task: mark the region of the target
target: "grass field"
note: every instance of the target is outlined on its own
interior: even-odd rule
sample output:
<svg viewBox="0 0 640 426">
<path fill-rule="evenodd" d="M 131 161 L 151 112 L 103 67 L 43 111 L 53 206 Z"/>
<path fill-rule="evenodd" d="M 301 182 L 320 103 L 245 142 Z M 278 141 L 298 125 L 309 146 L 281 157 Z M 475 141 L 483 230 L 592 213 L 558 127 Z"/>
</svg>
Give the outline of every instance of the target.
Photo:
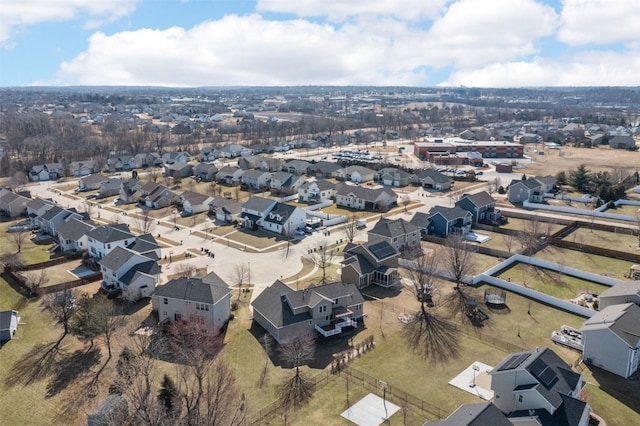
<svg viewBox="0 0 640 426">
<path fill-rule="evenodd" d="M 606 231 L 594 230 L 580 227 L 564 238 L 568 241 L 605 248 L 616 250 L 626 251 L 636 249 L 638 248 L 638 237 L 633 235 L 621 234 Z"/>
<path fill-rule="evenodd" d="M 599 294 L 610 287 L 598 284 L 546 269 L 519 263 L 498 275 L 499 278 L 518 283 L 522 283 L 527 287 L 564 300 L 575 298 L 579 292 L 586 291 L 593 292 Z"/>
<path fill-rule="evenodd" d="M 578 252 L 571 250 L 552 246 L 548 246 L 534 255 L 534 257 L 564 265 L 574 268 L 598 274 L 605 274 L 620 279 L 625 279 L 624 275 L 629 273 L 631 262 L 585 253 Z"/>
</svg>

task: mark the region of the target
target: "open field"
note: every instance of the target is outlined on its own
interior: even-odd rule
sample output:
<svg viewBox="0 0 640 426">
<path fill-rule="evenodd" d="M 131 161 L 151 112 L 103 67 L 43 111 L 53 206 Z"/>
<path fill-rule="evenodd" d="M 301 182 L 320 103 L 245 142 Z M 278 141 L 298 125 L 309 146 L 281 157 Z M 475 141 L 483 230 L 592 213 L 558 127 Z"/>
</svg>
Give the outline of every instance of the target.
<svg viewBox="0 0 640 426">
<path fill-rule="evenodd" d="M 587 291 L 599 294 L 610 287 L 583 280 L 557 272 L 519 263 L 498 275 L 498 278 L 518 283 L 522 283 L 525 287 L 530 288 L 555 297 L 566 300 L 575 298 L 581 291 Z"/>
<path fill-rule="evenodd" d="M 26 277 L 33 277 L 36 279 L 43 273 L 46 277 L 47 281 L 40 286 L 45 287 L 78 279 L 77 277 L 69 272 L 82 264 L 82 259 L 72 261 L 52 266 L 47 268 L 36 270 L 19 272 L 20 274 Z"/>
<path fill-rule="evenodd" d="M 19 256 L 23 263 L 30 264 L 46 261 L 50 259 L 51 255 L 47 250 L 53 246 L 53 243 L 41 244 L 35 244 L 31 238 L 31 233 L 27 232 L 26 237 L 23 242 Z M 6 232 L 8 227 L 25 219 L 22 219 L 5 222 L 0 222 L 0 256 L 17 253 L 17 251 L 12 234 Z"/>
<path fill-rule="evenodd" d="M 633 252 L 634 250 L 638 251 L 638 237 L 633 235 L 619 234 L 606 231 L 594 230 L 580 227 L 564 238 L 568 241 L 610 249 Z"/>
</svg>

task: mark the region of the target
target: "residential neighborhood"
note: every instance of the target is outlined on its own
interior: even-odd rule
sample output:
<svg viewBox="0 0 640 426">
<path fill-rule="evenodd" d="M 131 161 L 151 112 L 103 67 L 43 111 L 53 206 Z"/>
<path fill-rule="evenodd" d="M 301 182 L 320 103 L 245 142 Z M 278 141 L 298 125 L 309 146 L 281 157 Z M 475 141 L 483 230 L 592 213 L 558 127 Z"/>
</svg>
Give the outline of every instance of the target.
<svg viewBox="0 0 640 426">
<path fill-rule="evenodd" d="M 371 424 L 353 417 L 386 408 L 389 424 L 520 424 L 565 425 L 632 424 L 638 413 L 640 389 L 640 239 L 640 179 L 637 172 L 638 123 L 629 118 L 623 126 L 562 118 L 497 120 L 461 126 L 462 117 L 476 117 L 476 111 L 465 103 L 466 116 L 451 107 L 437 109 L 448 120 L 430 123 L 421 116 L 437 112 L 412 93 L 341 95 L 266 92 L 259 97 L 240 91 L 226 97 L 169 96 L 140 105 L 124 104 L 110 110 L 88 101 L 75 103 L 67 119 L 111 135 L 108 123 L 117 116 L 121 132 L 133 141 L 97 154 L 49 155 L 18 164 L 10 136 L 0 133 L 5 163 L 12 164 L 0 187 L 1 236 L 0 323 L 3 392 L 21 408 L 19 396 L 28 392 L 35 406 L 52 400 L 46 423 L 61 424 L 65 402 L 75 394 L 81 409 L 68 424 L 142 424 L 156 406 L 168 413 L 156 395 L 175 386 L 179 410 L 187 410 L 199 376 L 213 392 L 217 373 L 229 379 L 227 406 L 238 408 L 238 424 L 328 424 Z M 369 120 L 370 111 L 384 111 L 369 126 L 323 128 L 321 120 L 309 127 L 287 108 L 309 103 L 321 117 L 339 120 Z M 25 116 L 39 109 L 67 111 L 68 105 L 35 101 L 19 104 Z M 137 390 L 148 389 L 149 404 L 141 404 Z M 281 391 L 295 396 L 289 406 Z M 170 414 L 184 420 L 185 411 Z"/>
</svg>

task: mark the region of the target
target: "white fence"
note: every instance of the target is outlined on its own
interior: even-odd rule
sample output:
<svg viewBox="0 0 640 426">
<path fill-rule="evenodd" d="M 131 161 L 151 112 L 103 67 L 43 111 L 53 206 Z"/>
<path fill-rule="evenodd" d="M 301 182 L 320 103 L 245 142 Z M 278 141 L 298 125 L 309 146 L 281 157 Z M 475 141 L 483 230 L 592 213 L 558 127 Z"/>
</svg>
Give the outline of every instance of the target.
<svg viewBox="0 0 640 426">
<path fill-rule="evenodd" d="M 329 206 L 333 205 L 333 201 L 331 200 L 324 200 L 322 202 L 305 207 L 307 211 L 313 211 L 322 209 Z"/>
<path fill-rule="evenodd" d="M 535 203 L 525 201 L 523 203 L 523 207 L 527 208 L 559 212 L 599 218 L 620 220 L 634 222 L 635 218 L 631 216 L 594 211 L 595 210 L 587 211 L 583 209 L 569 207 L 553 206 L 545 204 Z"/>
<path fill-rule="evenodd" d="M 298 200 L 298 194 L 294 194 L 289 196 L 279 198 L 278 201 L 282 203 L 288 202 L 289 201 Z"/>
</svg>

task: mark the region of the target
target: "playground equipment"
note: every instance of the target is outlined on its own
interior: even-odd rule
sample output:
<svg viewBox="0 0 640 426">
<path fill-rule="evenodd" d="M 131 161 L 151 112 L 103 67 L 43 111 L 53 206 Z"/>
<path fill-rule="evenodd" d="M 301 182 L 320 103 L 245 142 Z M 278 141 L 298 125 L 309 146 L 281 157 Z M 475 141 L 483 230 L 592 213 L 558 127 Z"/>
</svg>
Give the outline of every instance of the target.
<svg viewBox="0 0 640 426">
<path fill-rule="evenodd" d="M 504 305 L 506 302 L 506 291 L 499 288 L 491 288 L 487 288 L 484 293 L 485 303 L 496 305 Z"/>
</svg>

